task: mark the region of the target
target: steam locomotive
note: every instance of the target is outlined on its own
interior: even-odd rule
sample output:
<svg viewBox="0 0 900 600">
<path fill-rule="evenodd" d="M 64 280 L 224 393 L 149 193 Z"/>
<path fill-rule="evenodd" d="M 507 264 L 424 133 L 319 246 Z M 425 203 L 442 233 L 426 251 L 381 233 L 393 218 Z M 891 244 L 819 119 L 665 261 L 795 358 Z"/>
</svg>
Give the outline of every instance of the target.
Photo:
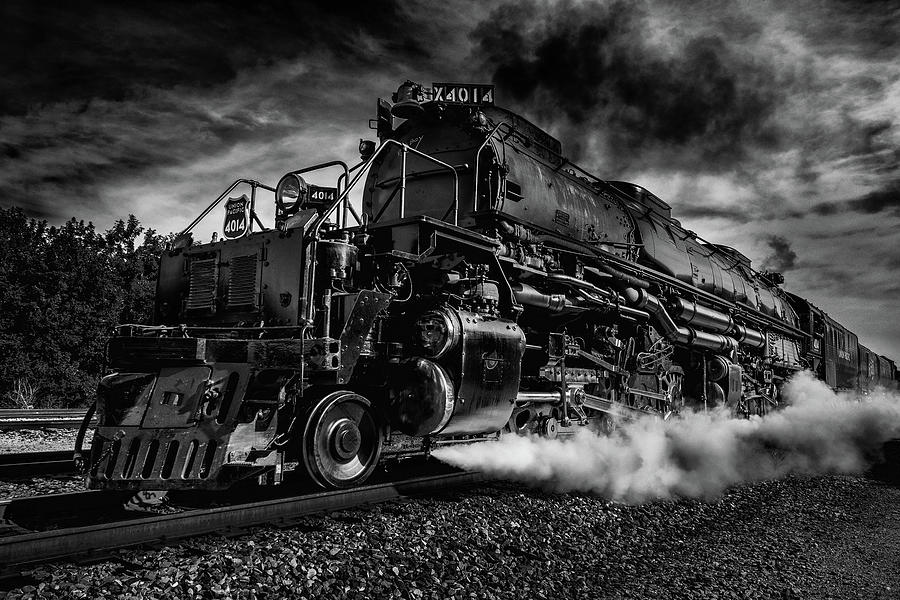
<svg viewBox="0 0 900 600">
<path fill-rule="evenodd" d="M 248 478 L 278 484 L 286 471 L 299 471 L 324 488 L 346 488 L 362 484 L 383 461 L 426 452 L 438 445 L 492 438 L 503 433 L 564 437 L 586 427 L 608 432 L 621 419 L 650 414 L 665 418 L 689 407 L 727 406 L 736 414 L 761 415 L 779 406 L 782 382 L 799 369 L 811 369 L 836 389 L 897 385 L 896 364 L 858 344 L 857 337 L 803 298 L 782 290 L 780 273 L 757 272 L 739 250 L 703 240 L 672 217 L 670 206 L 638 184 L 599 179 L 565 159 L 560 142 L 519 115 L 494 105 L 492 86 L 438 83 L 429 88 L 407 81 L 388 102 L 380 99 L 374 124 L 380 143 L 360 141 L 360 164 L 331 161 L 288 172 L 274 188 L 250 179 L 237 180 L 176 238 L 161 259 L 153 325 L 122 325 L 108 342 L 108 375 L 101 380 L 95 407 L 98 418 L 90 453 L 83 461 L 89 487 L 120 490 L 223 489 Z M 222 239 L 198 244 L 191 230 L 225 201 Z M 258 215 L 257 194 L 274 193 L 274 225 L 265 228 Z M 251 195 L 225 199 L 239 186 L 249 187 Z M 333 187 L 310 183 L 331 173 Z"/>
</svg>

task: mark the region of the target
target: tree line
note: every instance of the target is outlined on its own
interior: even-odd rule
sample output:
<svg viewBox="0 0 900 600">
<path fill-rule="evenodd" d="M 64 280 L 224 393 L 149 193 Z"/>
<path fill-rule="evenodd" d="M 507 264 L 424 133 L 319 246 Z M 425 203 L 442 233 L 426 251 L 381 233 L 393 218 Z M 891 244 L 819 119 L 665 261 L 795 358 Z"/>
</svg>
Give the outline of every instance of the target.
<svg viewBox="0 0 900 600">
<path fill-rule="evenodd" d="M 98 232 L 92 223 L 73 219 L 58 227 L 27 216 L 21 208 L 0 208 L 0 407 L 84 407 L 93 400 L 97 382 L 102 373 L 106 341 L 117 323 L 151 323 L 159 255 L 170 238 L 143 227 L 133 215 L 118 221 L 105 232 Z"/>
</svg>

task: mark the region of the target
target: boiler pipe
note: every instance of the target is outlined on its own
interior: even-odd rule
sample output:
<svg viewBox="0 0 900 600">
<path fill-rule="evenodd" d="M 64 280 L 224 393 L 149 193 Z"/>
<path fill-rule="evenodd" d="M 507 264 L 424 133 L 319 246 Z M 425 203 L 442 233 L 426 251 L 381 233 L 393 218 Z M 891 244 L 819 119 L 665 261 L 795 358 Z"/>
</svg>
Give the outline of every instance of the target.
<svg viewBox="0 0 900 600">
<path fill-rule="evenodd" d="M 528 284 L 517 282 L 512 284 L 512 289 L 518 302 L 524 305 L 540 308 L 556 312 L 560 312 L 566 308 L 566 302 L 564 294 L 545 294 L 537 290 Z"/>
<path fill-rule="evenodd" d="M 595 265 L 601 270 L 612 276 L 616 279 L 632 287 L 645 290 L 649 288 L 649 283 L 645 280 L 625 273 L 607 264 L 599 262 Z"/>
<path fill-rule="evenodd" d="M 764 334 L 758 331 L 739 324 L 735 323 L 731 316 L 691 301 L 679 298 L 674 301 L 672 306 L 678 319 L 682 319 L 685 323 L 718 333 L 726 334 L 737 339 L 741 343 L 753 347 L 760 348 L 765 346 L 766 338 Z"/>
<path fill-rule="evenodd" d="M 733 350 L 737 344 L 736 340 L 720 334 L 710 333 L 676 325 L 658 298 L 642 289 L 627 288 L 622 292 L 627 301 L 640 309 L 644 309 L 654 316 L 663 336 L 673 342 L 685 345 L 703 348 L 719 352 Z"/>
<path fill-rule="evenodd" d="M 679 298 L 674 301 L 672 307 L 676 317 L 689 324 L 716 332 L 725 333 L 731 331 L 735 324 L 731 316 L 714 310 L 685 299 Z"/>
</svg>

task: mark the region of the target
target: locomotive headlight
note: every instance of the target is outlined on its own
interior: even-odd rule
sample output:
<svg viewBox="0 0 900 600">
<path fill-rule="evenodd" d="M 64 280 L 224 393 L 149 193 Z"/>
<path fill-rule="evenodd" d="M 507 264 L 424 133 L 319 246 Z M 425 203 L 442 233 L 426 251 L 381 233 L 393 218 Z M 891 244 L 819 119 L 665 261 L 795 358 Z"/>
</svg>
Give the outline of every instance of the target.
<svg viewBox="0 0 900 600">
<path fill-rule="evenodd" d="M 443 310 L 435 310 L 423 314 L 416 323 L 415 328 L 417 339 L 425 354 L 432 358 L 438 358 L 445 354 L 457 344 L 459 337 L 459 330 L 452 315 Z"/>
<path fill-rule="evenodd" d="M 280 210 L 287 211 L 299 208 L 306 200 L 308 196 L 308 185 L 303 178 L 293 173 L 289 173 L 282 177 L 276 187 L 275 200 Z"/>
</svg>

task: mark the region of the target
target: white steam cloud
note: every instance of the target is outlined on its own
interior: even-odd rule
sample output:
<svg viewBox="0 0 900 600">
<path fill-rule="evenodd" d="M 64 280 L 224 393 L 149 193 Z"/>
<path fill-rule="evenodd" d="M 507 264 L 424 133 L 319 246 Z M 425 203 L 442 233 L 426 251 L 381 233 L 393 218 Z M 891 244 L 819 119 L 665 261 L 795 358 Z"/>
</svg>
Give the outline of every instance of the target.
<svg viewBox="0 0 900 600">
<path fill-rule="evenodd" d="M 852 473 L 863 471 L 873 458 L 878 458 L 882 443 L 900 435 L 900 395 L 882 391 L 861 398 L 853 394 L 836 394 L 806 371 L 795 376 L 784 386 L 788 406 L 776 412 L 749 420 L 732 418 L 725 411 L 691 412 L 671 421 L 646 417 L 623 425 L 607 438 L 584 430 L 569 439 L 551 440 L 537 437 L 503 436 L 500 441 L 438 448 L 433 454 L 440 460 L 463 469 L 479 470 L 493 477 L 514 480 L 555 490 L 592 492 L 617 501 L 636 503 L 675 496 L 714 497 L 731 485 L 748 481 L 777 478 L 790 474 Z"/>
</svg>

